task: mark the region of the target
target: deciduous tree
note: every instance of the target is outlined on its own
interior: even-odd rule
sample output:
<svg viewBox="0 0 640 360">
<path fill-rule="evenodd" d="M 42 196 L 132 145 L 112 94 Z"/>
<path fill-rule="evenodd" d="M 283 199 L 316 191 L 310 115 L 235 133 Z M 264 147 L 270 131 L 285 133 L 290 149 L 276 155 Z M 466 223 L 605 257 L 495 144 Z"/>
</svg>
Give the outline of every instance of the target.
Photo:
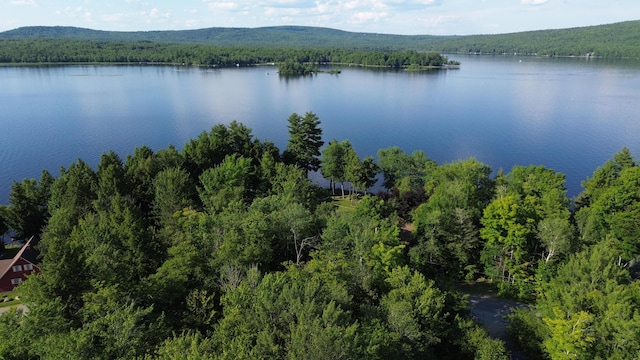
<svg viewBox="0 0 640 360">
<path fill-rule="evenodd" d="M 549 338 L 543 342 L 548 354 L 553 358 L 617 358 L 622 359 L 636 357 L 640 350 L 640 340 L 637 335 L 640 330 L 640 289 L 630 277 L 629 271 L 620 262 L 619 254 L 621 242 L 610 239 L 601 242 L 592 247 L 574 255 L 558 269 L 557 275 L 544 286 L 537 308 L 550 331 Z"/>
<path fill-rule="evenodd" d="M 213 213 L 221 210 L 229 204 L 233 202 L 242 201 L 249 180 L 251 168 L 251 160 L 244 157 L 233 154 L 224 158 L 222 162 L 214 167 L 204 171 L 200 178 L 200 186 L 198 189 L 201 201 L 207 210 Z"/>
<path fill-rule="evenodd" d="M 395 187 L 401 192 L 414 190 L 424 185 L 424 178 L 428 171 L 434 167 L 436 163 L 428 158 L 422 151 L 418 150 L 409 155 L 396 146 L 390 148 L 378 150 L 378 165 L 383 174 L 384 178 L 383 186 L 388 189 Z"/>
<path fill-rule="evenodd" d="M 342 195 L 344 198 L 344 186 L 342 183 L 345 181 L 345 172 L 344 149 L 341 142 L 338 142 L 335 138 L 328 143 L 326 148 L 322 151 L 321 168 L 322 175 L 326 178 L 330 179 L 330 185 L 334 195 L 335 195 L 335 183 L 338 182 L 342 185 Z"/>
</svg>

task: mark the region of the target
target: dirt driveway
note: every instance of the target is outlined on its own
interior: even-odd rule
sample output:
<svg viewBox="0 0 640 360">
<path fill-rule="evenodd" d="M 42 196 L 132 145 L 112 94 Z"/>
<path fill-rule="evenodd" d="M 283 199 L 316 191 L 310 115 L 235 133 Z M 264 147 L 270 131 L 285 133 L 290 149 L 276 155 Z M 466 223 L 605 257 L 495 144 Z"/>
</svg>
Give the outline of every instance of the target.
<svg viewBox="0 0 640 360">
<path fill-rule="evenodd" d="M 471 306 L 471 314 L 476 319 L 487 329 L 491 337 L 505 340 L 507 335 L 506 330 L 508 323 L 505 317 L 510 313 L 513 308 L 526 308 L 528 305 L 512 301 L 481 294 L 469 294 L 469 299 Z"/>
<path fill-rule="evenodd" d="M 471 306 L 471 313 L 474 318 L 483 325 L 492 338 L 503 340 L 508 348 L 511 352 L 511 359 L 516 360 L 522 360 L 527 358 L 523 353 L 514 350 L 512 345 L 508 339 L 507 334 L 507 328 L 508 322 L 506 317 L 514 308 L 526 308 L 528 305 L 483 294 L 468 294 L 468 298 Z"/>
</svg>

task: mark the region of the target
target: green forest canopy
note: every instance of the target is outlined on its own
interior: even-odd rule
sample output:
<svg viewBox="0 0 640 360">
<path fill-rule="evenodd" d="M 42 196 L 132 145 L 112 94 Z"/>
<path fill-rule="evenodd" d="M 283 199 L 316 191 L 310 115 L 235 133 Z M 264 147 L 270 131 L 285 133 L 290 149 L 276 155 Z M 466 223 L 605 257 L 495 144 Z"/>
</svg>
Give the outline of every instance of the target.
<svg viewBox="0 0 640 360">
<path fill-rule="evenodd" d="M 238 122 L 215 126 L 188 142 L 180 151 L 172 146 L 155 152 L 143 145 L 123 159 L 113 152 L 104 153 L 95 170 L 81 159 L 62 169 L 57 179 L 44 170 L 40 179 L 28 179 L 12 184 L 9 206 L 0 207 L 0 225 L 22 238 L 39 236 L 43 270 L 17 288 L 30 312 L 12 311 L 0 317 L 0 359 L 64 358 L 69 359 L 225 359 L 230 358 L 349 359 L 508 359 L 504 342 L 491 338 L 470 316 L 467 300 L 455 287 L 464 280 L 490 279 L 500 294 L 532 303 L 532 308 L 517 311 L 511 318 L 510 333 L 531 358 L 635 358 L 640 350 L 640 286 L 637 262 L 640 255 L 640 167 L 626 147 L 593 172 L 573 206 L 565 194 L 564 175 L 540 166 L 517 167 L 493 176 L 491 168 L 472 158 L 439 165 L 420 150 L 409 154 L 396 147 L 380 150 L 377 157 L 360 158 L 348 140 L 324 142 L 320 119 L 311 112 L 289 117 L 289 141 L 284 151 L 255 137 L 250 129 Z M 333 183 L 348 184 L 353 196 L 317 187 L 305 174 L 318 168 Z M 376 175 L 381 173 L 387 190 L 375 196 L 366 192 Z M 336 208 L 337 198 L 352 204 L 352 209 Z"/>
<path fill-rule="evenodd" d="M 611 58 L 640 58 L 640 20 L 603 25 L 553 30 L 545 30 L 493 35 L 443 36 L 421 35 L 399 35 L 349 32 L 326 28 L 291 26 L 285 26 L 254 28 L 210 28 L 193 30 L 167 31 L 115 32 L 69 27 L 25 27 L 0 33 L 0 39 L 13 40 L 33 39 L 84 40 L 100 42 L 144 42 L 250 48 L 311 48 L 318 49 L 335 48 L 353 50 L 399 51 L 410 50 L 457 54 L 479 53 L 486 54 L 511 54 L 549 56 L 591 56 Z"/>
<path fill-rule="evenodd" d="M 277 63 L 314 64 L 351 64 L 365 66 L 399 68 L 412 66 L 433 67 L 441 67 L 458 64 L 437 53 L 408 50 L 404 51 L 395 51 L 351 50 L 338 48 L 311 49 L 307 48 L 240 47 L 158 43 L 148 42 L 121 42 L 55 39 L 13 39 L 0 41 L 0 64 L 62 64 L 85 63 L 168 64 L 227 67 Z"/>
</svg>

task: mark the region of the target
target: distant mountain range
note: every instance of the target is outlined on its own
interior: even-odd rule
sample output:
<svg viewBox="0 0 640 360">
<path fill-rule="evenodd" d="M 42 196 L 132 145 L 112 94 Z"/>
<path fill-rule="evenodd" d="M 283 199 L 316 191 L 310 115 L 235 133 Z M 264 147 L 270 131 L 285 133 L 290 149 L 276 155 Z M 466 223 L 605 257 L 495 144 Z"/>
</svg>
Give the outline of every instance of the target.
<svg viewBox="0 0 640 360">
<path fill-rule="evenodd" d="M 164 31 L 143 31 L 129 32 L 103 31 L 72 27 L 48 27 L 42 26 L 24 27 L 0 33 L 0 39 L 67 39 L 92 41 L 145 42 L 247 47 L 316 48 L 343 48 L 363 50 L 428 50 L 452 54 L 459 53 L 508 54 L 563 56 L 590 56 L 614 58 L 640 58 L 640 20 L 604 25 L 554 30 L 545 30 L 493 35 L 447 36 L 417 35 L 400 35 L 350 32 L 327 28 L 295 26 L 284 26 L 253 28 L 210 28 L 194 30 Z"/>
</svg>

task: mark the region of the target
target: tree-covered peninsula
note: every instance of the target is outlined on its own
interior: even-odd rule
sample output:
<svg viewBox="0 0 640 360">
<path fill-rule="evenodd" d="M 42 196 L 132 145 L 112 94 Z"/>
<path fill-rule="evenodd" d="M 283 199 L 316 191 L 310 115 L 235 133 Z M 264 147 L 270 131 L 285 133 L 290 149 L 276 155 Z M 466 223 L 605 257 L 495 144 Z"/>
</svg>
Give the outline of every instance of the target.
<svg viewBox="0 0 640 360">
<path fill-rule="evenodd" d="M 323 140 L 320 119 L 312 112 L 289 116 L 289 141 L 284 151 L 252 134 L 252 130 L 237 122 L 215 126 L 178 149 L 172 146 L 154 151 L 142 145 L 123 159 L 112 151 L 104 154 L 95 169 L 81 159 L 61 169 L 57 178 L 44 171 L 41 177 L 13 183 L 8 205 L 0 207 L 0 229 L 22 239 L 37 237 L 42 269 L 16 289 L 29 313 L 12 310 L 0 316 L 0 359 L 283 359 L 509 359 L 504 339 L 492 339 L 470 314 L 469 304 L 459 285 L 483 281 L 501 295 L 531 304 L 511 315 L 509 335 L 532 359 L 599 358 L 636 358 L 640 350 L 640 288 L 638 262 L 640 255 L 640 166 L 625 147 L 583 182 L 583 191 L 573 203 L 566 196 L 563 174 L 541 166 L 516 166 L 505 174 L 470 158 L 440 165 L 419 150 L 407 154 L 397 146 L 379 150 L 376 157 L 361 158 L 348 140 Z M 318 187 L 307 175 L 316 170 L 332 182 L 329 189 Z M 368 192 L 379 176 L 383 188 L 376 196 Z"/>
<path fill-rule="evenodd" d="M 55 39 L 0 40 L 0 64 L 129 64 L 150 64 L 187 65 L 217 67 L 232 67 L 279 63 L 283 73 L 290 75 L 315 72 L 318 64 L 351 65 L 369 67 L 404 68 L 409 66 L 418 67 L 440 68 L 460 64 L 434 52 L 402 51 L 352 50 L 339 48 L 317 48 L 227 47 L 204 45 L 155 43 L 151 42 L 122 42 Z"/>
</svg>

